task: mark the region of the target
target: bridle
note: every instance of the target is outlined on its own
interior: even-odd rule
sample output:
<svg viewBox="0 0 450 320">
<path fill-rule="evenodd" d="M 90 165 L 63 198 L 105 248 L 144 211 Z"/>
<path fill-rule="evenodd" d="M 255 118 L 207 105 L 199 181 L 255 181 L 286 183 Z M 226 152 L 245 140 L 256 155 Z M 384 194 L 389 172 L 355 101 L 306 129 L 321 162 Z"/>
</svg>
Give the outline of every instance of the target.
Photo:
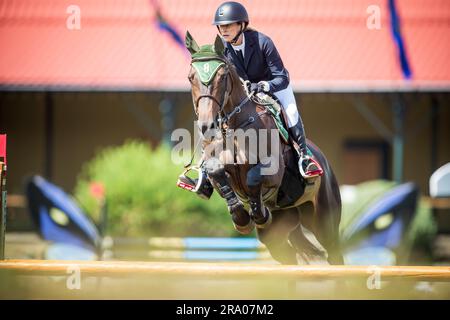
<svg viewBox="0 0 450 320">
<path fill-rule="evenodd" d="M 214 60 L 218 60 L 224 63 L 225 75 L 223 79 L 221 80 L 220 85 L 224 79 L 227 85 L 222 98 L 222 102 L 219 102 L 215 96 L 208 94 L 203 94 L 197 97 L 196 101 L 194 103 L 194 111 L 198 117 L 198 107 L 199 101 L 203 98 L 209 98 L 213 100 L 219 107 L 219 113 L 223 115 L 223 109 L 228 99 L 228 96 L 232 94 L 233 88 L 233 83 L 231 80 L 231 89 L 229 93 L 228 91 L 229 67 L 227 61 L 220 57 L 202 57 L 200 58 L 193 58 L 191 62 L 191 67 L 194 62 L 201 62 Z M 208 86 L 209 88 L 209 83 Z"/>
<path fill-rule="evenodd" d="M 221 130 L 222 134 L 225 134 L 226 128 L 230 119 L 236 114 L 241 112 L 242 108 L 251 98 L 247 96 L 236 106 L 234 106 L 232 111 L 228 113 L 224 113 L 224 108 L 233 92 L 233 82 L 230 76 L 229 62 L 225 59 L 218 56 L 212 57 L 204 57 L 192 58 L 191 65 L 196 62 L 205 61 L 218 60 L 224 63 L 223 67 L 225 70 L 225 75 L 221 81 L 220 84 L 225 80 L 226 82 L 226 88 L 222 96 L 221 102 L 219 102 L 217 98 L 210 94 L 200 94 L 194 102 L 194 111 L 198 119 L 198 104 L 202 98 L 209 98 L 216 103 L 219 107 L 219 111 L 217 116 L 214 120 L 215 127 Z M 229 90 L 228 82 L 232 83 L 231 84 L 231 89 Z"/>
<path fill-rule="evenodd" d="M 234 89 L 233 85 L 233 81 L 231 78 L 231 88 L 229 89 L 228 83 L 230 79 L 230 68 L 229 63 L 226 59 L 216 55 L 212 56 L 200 57 L 193 57 L 191 61 L 191 67 L 193 67 L 193 63 L 198 62 L 202 62 L 216 60 L 222 62 L 225 69 L 225 75 L 221 81 L 226 80 L 226 88 L 222 97 L 221 102 L 219 102 L 217 98 L 210 94 L 200 94 L 193 102 L 194 112 L 198 119 L 198 107 L 199 101 L 203 98 L 209 98 L 219 106 L 219 112 L 214 122 L 215 128 L 219 129 L 223 138 L 227 138 L 229 131 L 229 127 L 228 123 L 231 118 L 242 111 L 242 109 L 249 101 L 253 101 L 254 93 L 246 94 L 246 97 L 240 101 L 238 105 L 234 106 L 232 111 L 228 113 L 224 113 L 224 108 L 227 103 L 229 98 L 232 94 Z M 199 166 L 195 168 L 191 166 L 195 155 L 195 151 L 200 144 L 197 143 L 189 163 L 185 165 L 186 169 L 201 171 L 202 165 L 203 163 Z M 240 128 L 252 123 L 255 121 L 255 117 L 251 116 L 243 123 L 239 124 L 236 128 Z M 264 112 L 259 112 L 257 116 L 260 116 L 267 112 L 263 111 Z M 208 81 L 207 86 L 208 88 L 210 86 Z"/>
</svg>

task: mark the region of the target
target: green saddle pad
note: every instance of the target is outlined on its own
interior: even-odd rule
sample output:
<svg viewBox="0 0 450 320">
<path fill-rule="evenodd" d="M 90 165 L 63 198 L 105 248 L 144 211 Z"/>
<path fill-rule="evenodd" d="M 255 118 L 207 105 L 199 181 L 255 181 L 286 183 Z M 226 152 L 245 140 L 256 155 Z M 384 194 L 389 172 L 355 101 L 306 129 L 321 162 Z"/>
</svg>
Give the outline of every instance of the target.
<svg viewBox="0 0 450 320">
<path fill-rule="evenodd" d="M 289 140 L 289 134 L 287 129 L 284 125 L 281 117 L 282 117 L 281 111 L 280 109 L 281 107 L 274 99 L 267 95 L 263 95 L 265 96 L 259 96 L 259 97 L 262 101 L 263 102 L 265 107 L 270 113 L 275 122 L 281 137 L 287 144 Z"/>
</svg>

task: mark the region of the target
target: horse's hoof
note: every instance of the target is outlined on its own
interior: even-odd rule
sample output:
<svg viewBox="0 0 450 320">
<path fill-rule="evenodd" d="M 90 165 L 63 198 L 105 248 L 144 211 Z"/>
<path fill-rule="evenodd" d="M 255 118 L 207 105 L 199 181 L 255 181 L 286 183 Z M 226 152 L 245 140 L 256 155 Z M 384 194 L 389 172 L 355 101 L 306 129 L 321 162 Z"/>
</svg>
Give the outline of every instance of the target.
<svg viewBox="0 0 450 320">
<path fill-rule="evenodd" d="M 256 227 L 260 229 L 263 229 L 269 226 L 272 222 L 272 215 L 270 211 L 266 208 L 267 209 L 263 209 L 268 213 L 268 215 L 265 222 L 263 222 L 259 223 L 255 221 Z"/>
<path fill-rule="evenodd" d="M 236 230 L 242 234 L 246 235 L 252 232 L 255 226 L 254 222 L 251 218 L 249 214 L 244 208 L 240 202 L 238 205 L 232 208 L 229 208 L 232 217 L 232 221 L 234 226 Z"/>
<path fill-rule="evenodd" d="M 235 229 L 240 233 L 244 235 L 248 235 L 249 234 L 254 230 L 255 226 L 255 225 L 254 221 L 250 219 L 249 223 L 247 225 L 243 226 L 241 226 L 233 222 L 234 226 Z"/>
</svg>

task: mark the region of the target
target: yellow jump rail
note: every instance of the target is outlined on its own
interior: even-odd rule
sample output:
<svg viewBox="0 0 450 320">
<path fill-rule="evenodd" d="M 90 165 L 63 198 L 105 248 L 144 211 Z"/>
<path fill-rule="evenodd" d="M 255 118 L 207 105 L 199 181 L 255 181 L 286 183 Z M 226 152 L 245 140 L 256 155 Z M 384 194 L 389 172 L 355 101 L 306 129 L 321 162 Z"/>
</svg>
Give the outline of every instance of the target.
<svg viewBox="0 0 450 320">
<path fill-rule="evenodd" d="M 221 279 L 228 278 L 262 279 L 271 280 L 287 279 L 291 280 L 340 279 L 365 279 L 376 272 L 381 280 L 400 280 L 450 282 L 450 266 L 340 266 L 318 265 L 295 266 L 227 263 L 197 263 L 147 262 L 91 261 L 67 261 L 45 260 L 5 260 L 0 262 L 0 272 L 6 271 L 22 275 L 67 275 L 68 271 L 78 267 L 81 275 L 116 277 L 131 276 L 180 277 L 188 279 L 193 277 Z"/>
</svg>

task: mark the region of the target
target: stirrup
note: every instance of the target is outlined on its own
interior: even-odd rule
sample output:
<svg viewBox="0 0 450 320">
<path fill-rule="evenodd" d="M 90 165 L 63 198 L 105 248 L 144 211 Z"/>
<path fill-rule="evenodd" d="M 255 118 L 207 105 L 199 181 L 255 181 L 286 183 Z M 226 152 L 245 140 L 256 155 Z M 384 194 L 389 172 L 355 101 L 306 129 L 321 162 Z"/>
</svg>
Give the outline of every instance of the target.
<svg viewBox="0 0 450 320">
<path fill-rule="evenodd" d="M 207 176 L 203 169 L 199 166 L 193 166 L 185 169 L 182 174 L 178 177 L 177 186 L 183 189 L 196 193 L 200 197 L 204 199 L 209 200 L 214 190 L 213 187 L 207 178 Z M 191 171 L 198 174 L 198 178 L 193 178 L 188 175 Z"/>
<path fill-rule="evenodd" d="M 300 172 L 303 178 L 312 178 L 323 175 L 323 170 L 317 161 L 311 157 L 307 155 L 302 155 L 298 163 Z M 309 171 L 309 170 L 305 172 L 303 168 L 303 163 L 308 160 L 313 163 L 318 169 Z"/>
</svg>

